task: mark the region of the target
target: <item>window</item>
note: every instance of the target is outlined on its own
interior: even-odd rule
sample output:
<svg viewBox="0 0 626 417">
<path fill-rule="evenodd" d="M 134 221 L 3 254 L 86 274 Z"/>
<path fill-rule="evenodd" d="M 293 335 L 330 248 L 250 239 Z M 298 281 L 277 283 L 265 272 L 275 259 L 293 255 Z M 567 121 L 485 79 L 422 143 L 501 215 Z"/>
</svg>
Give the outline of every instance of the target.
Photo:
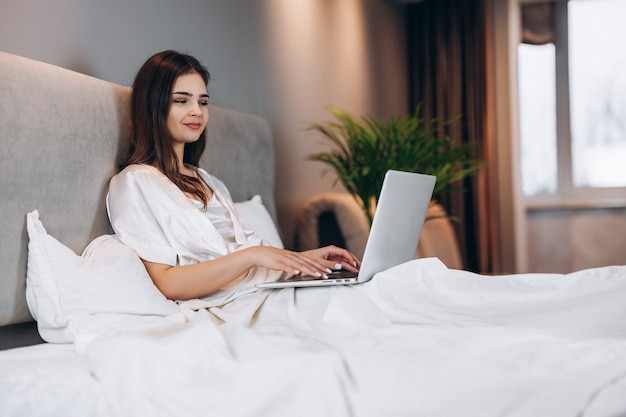
<svg viewBox="0 0 626 417">
<path fill-rule="evenodd" d="M 565 198 L 577 195 L 580 190 L 626 188 L 626 70 L 626 48 L 622 45 L 626 35 L 626 27 L 622 21 L 626 13 L 626 0 L 570 0 L 548 3 L 522 5 L 523 25 L 544 35 L 543 40 L 532 39 L 530 43 L 520 43 L 518 50 L 518 61 L 522 190 L 527 197 L 557 194 Z M 547 29 L 541 24 L 553 26 Z"/>
<path fill-rule="evenodd" d="M 575 187 L 626 187 L 626 71 L 626 50 L 622 41 L 626 38 L 626 27 L 623 23 L 623 19 L 626 14 L 626 0 L 597 0 L 595 1 L 570 1 L 568 17 L 569 62 L 572 159 L 573 182 Z"/>
<path fill-rule="evenodd" d="M 555 50 L 554 44 L 550 43 L 545 45 L 536 45 L 520 44 L 518 51 L 518 58 L 519 66 L 518 73 L 519 81 L 520 145 L 522 180 L 522 188 L 524 195 L 533 195 L 557 192 L 557 148 L 556 115 Z"/>
</svg>

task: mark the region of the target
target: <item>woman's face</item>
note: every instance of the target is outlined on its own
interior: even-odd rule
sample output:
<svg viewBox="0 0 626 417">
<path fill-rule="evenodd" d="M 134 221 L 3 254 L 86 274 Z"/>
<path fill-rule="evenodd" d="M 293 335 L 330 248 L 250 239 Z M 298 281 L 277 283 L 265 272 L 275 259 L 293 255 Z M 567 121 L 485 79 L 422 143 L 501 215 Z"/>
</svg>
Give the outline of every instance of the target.
<svg viewBox="0 0 626 417">
<path fill-rule="evenodd" d="M 209 118 L 208 105 L 209 97 L 205 83 L 201 76 L 196 73 L 180 75 L 176 80 L 172 90 L 170 107 L 167 120 L 167 128 L 175 146 L 197 141 L 204 130 Z"/>
</svg>

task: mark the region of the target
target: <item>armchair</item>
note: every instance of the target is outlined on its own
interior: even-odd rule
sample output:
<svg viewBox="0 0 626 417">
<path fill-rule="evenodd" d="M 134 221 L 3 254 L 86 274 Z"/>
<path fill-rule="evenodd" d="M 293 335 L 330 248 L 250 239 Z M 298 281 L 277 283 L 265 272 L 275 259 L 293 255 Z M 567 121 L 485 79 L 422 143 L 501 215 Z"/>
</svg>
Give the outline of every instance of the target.
<svg viewBox="0 0 626 417">
<path fill-rule="evenodd" d="M 298 214 L 296 232 L 296 245 L 299 250 L 306 250 L 330 244 L 342 246 L 349 250 L 359 257 L 363 255 L 369 231 L 369 226 L 365 214 L 351 195 L 347 193 L 322 193 L 311 198 L 303 204 Z M 462 269 L 463 265 L 458 242 L 452 225 L 443 206 L 433 201 L 430 206 L 427 213 L 427 220 L 424 224 L 415 256 L 416 258 L 437 257 L 451 269 Z"/>
</svg>

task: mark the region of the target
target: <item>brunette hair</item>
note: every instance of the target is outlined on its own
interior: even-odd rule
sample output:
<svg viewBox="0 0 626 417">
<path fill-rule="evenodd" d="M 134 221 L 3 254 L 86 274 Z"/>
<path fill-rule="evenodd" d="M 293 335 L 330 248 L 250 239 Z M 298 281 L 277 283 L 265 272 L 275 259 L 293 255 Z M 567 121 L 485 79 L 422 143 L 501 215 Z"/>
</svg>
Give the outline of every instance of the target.
<svg viewBox="0 0 626 417">
<path fill-rule="evenodd" d="M 131 107 L 131 135 L 127 158 L 120 164 L 120 170 L 132 164 L 148 164 L 156 167 L 183 191 L 199 198 L 207 206 L 208 196 L 200 179 L 182 174 L 172 144 L 172 140 L 167 127 L 167 119 L 171 103 L 171 95 L 174 83 L 179 76 L 194 73 L 199 74 L 207 85 L 210 78 L 208 70 L 194 57 L 170 49 L 153 55 L 139 69 L 132 86 Z M 185 145 L 183 162 L 192 166 L 197 167 L 206 145 L 205 132 L 202 132 L 198 140 Z"/>
</svg>

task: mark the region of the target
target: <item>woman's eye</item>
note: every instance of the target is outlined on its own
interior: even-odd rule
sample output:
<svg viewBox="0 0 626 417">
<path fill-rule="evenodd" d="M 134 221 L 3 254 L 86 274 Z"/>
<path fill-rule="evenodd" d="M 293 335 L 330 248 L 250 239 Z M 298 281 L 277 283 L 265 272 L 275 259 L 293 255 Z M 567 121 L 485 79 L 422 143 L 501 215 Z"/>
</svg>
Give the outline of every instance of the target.
<svg viewBox="0 0 626 417">
<path fill-rule="evenodd" d="M 208 106 L 209 104 L 209 102 L 207 101 L 202 101 L 201 100 L 200 105 L 204 106 Z"/>
<path fill-rule="evenodd" d="M 188 102 L 187 101 L 186 99 L 173 99 L 174 103 L 184 104 Z"/>
</svg>

